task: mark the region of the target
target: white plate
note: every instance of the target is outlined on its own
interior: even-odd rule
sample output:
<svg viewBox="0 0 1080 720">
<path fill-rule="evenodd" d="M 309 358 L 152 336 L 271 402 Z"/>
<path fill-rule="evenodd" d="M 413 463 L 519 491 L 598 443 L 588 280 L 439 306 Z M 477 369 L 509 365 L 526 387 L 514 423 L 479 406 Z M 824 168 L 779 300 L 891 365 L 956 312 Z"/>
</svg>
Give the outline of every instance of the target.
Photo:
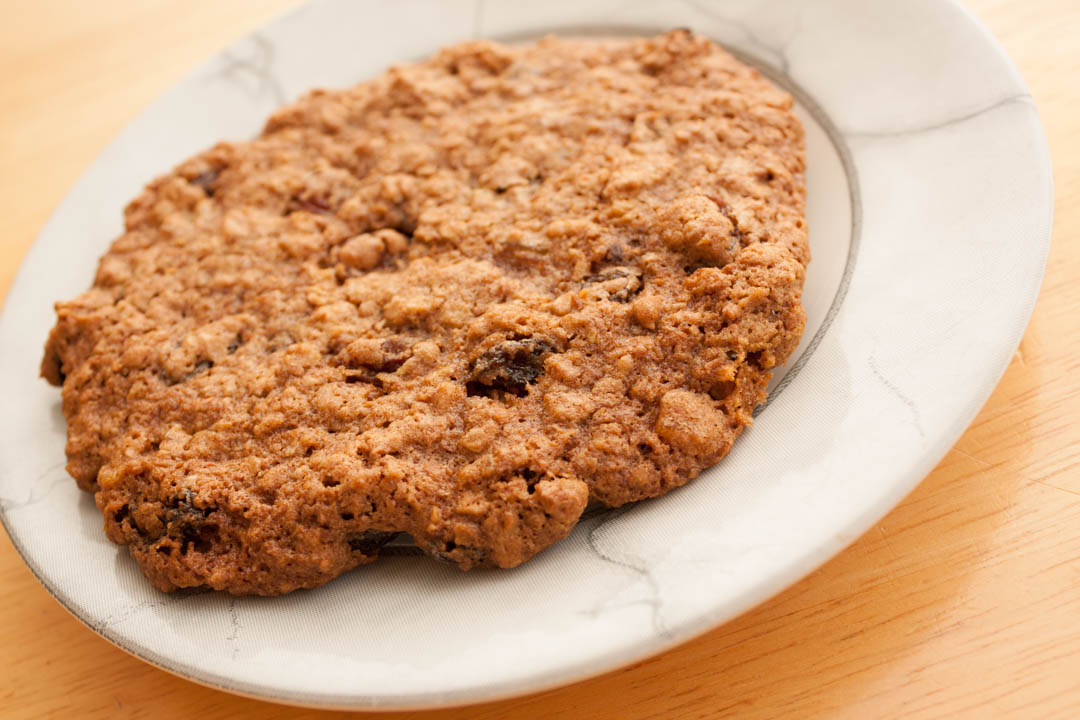
<svg viewBox="0 0 1080 720">
<path fill-rule="evenodd" d="M 899 501 L 943 456 L 988 397 L 1020 339 L 1039 286 L 1049 243 L 1052 202 L 1050 163 L 1039 119 L 1019 74 L 986 30 L 953 2 L 844 0 L 751 2 L 612 0 L 523 3 L 433 0 L 401 2 L 322 0 L 280 19 L 219 55 L 174 87 L 128 127 L 79 180 L 41 233 L 10 292 L 0 324 L 0 511 L 10 536 L 39 580 L 75 615 L 106 638 L 147 661 L 202 683 L 272 699 L 323 706 L 401 708 L 472 702 L 523 693 L 583 678 L 664 650 L 733 617 L 805 575 L 858 536 Z M 809 219 L 814 257 L 807 276 L 808 332 L 771 401 L 727 458 L 689 485 L 662 498 L 585 520 L 569 538 L 515 571 L 465 573 L 421 558 L 389 557 L 315 590 L 273 599 L 159 594 L 143 579 L 125 551 L 107 542 L 95 504 L 64 474 L 64 424 L 57 391 L 35 377 L 55 299 L 70 298 L 89 284 L 96 259 L 121 229 L 121 207 L 153 176 L 218 139 L 251 137 L 274 107 L 314 86 L 348 86 L 396 62 L 425 56 L 441 46 L 479 36 L 518 40 L 552 31 L 570 34 L 652 33 L 681 25 L 708 34 L 796 93 L 808 132 Z"/>
</svg>

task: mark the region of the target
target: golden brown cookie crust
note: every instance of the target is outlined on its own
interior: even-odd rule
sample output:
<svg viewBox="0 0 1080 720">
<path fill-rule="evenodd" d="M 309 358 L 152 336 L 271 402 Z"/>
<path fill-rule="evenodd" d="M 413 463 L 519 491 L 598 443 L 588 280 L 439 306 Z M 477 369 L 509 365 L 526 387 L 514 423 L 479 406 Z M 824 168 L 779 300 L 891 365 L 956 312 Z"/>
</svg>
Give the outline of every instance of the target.
<svg viewBox="0 0 1080 720">
<path fill-rule="evenodd" d="M 271 117 L 262 135 L 248 143 L 221 143 L 153 182 L 126 210 L 126 230 L 101 260 L 92 289 L 62 304 L 41 365 L 44 377 L 63 387 L 69 473 L 97 499 L 109 538 L 127 546 L 145 574 L 162 590 L 196 586 L 266 595 L 317 586 L 367 561 L 397 532 L 409 532 L 423 550 L 463 567 L 515 566 L 568 534 L 591 499 L 610 506 L 659 495 L 686 482 L 726 454 L 764 396 L 770 371 L 794 350 L 805 324 L 800 298 L 807 260 L 803 135 L 789 96 L 704 38 L 679 30 L 655 38 L 596 42 L 549 38 L 519 49 L 483 42 L 460 45 L 346 91 L 314 91 Z"/>
</svg>

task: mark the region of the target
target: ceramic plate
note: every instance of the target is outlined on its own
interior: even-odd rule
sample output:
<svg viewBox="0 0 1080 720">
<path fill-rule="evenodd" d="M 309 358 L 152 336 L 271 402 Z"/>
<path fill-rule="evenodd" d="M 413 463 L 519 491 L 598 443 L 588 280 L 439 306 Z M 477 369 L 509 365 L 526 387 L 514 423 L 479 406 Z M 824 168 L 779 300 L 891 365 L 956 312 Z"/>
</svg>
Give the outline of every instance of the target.
<svg viewBox="0 0 1080 720">
<path fill-rule="evenodd" d="M 282 18 L 218 55 L 171 89 L 128 127 L 79 180 L 45 227 L 17 277 L 0 319 L 0 509 L 9 535 L 37 577 L 70 611 L 105 638 L 151 663 L 210 686 L 287 702 L 353 708 L 427 707 L 499 698 L 578 680 L 652 655 L 722 623 L 807 574 L 870 527 L 921 480 L 957 439 L 995 386 L 1021 336 L 1038 290 L 1049 244 L 1052 202 L 1051 169 L 1040 121 L 1022 79 L 989 32 L 955 3 L 940 1 L 787 0 L 749 1 L 550 0 L 529 4 L 475 0 L 320 0 Z M 709 35 L 795 93 L 807 132 L 810 236 L 814 258 L 808 269 L 805 300 L 809 321 L 803 344 L 774 380 L 772 398 L 726 459 L 685 487 L 659 499 L 588 518 L 568 538 L 516 570 L 463 573 L 425 558 L 390 556 L 314 590 L 273 599 L 233 598 L 220 594 L 164 595 L 152 590 L 125 551 L 107 542 L 95 504 L 64 474 L 64 423 L 57 391 L 36 377 L 55 299 L 70 298 L 89 285 L 97 258 L 121 229 L 121 208 L 149 179 L 216 140 L 250 138 L 274 108 L 314 86 L 343 87 L 375 75 L 392 63 L 424 57 L 441 46 L 482 36 L 518 42 L 551 32 L 572 35 L 647 35 L 683 25 Z"/>
</svg>

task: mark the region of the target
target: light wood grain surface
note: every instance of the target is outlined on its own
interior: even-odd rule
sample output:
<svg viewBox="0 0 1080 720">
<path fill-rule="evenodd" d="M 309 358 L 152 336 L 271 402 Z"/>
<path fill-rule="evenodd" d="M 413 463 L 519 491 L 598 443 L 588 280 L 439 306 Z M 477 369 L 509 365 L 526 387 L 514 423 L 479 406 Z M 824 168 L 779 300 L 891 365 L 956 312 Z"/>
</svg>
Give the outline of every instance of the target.
<svg viewBox="0 0 1080 720">
<path fill-rule="evenodd" d="M 432 718 L 769 718 L 967 717 L 1080 718 L 1080 241 L 1080 4 L 1074 0 L 970 0 L 968 4 L 1002 41 L 1030 84 L 1048 133 L 1055 168 L 1056 221 L 1048 271 L 1029 329 L 1001 383 L 970 429 L 911 496 L 845 552 L 783 594 L 719 629 L 647 662 L 569 687 L 510 701 L 439 712 L 370 716 Z M 81 5 L 64 0 L 0 0 L 0 194 L 0 291 L 6 291 L 22 257 L 60 197 L 111 137 L 162 91 L 212 52 L 290 6 L 295 0 L 106 0 Z M 0 532 L 0 716 L 7 718 L 309 718 L 324 714 L 249 700 L 202 687 L 155 669 L 111 646 L 66 613 L 35 581 L 4 534 Z"/>
</svg>

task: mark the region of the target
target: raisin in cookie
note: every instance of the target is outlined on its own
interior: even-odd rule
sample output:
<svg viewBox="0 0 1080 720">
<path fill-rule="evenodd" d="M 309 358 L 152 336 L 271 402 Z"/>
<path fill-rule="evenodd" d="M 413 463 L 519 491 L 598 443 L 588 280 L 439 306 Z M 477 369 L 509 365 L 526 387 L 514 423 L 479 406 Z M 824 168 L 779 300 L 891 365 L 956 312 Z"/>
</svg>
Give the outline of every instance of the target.
<svg viewBox="0 0 1080 720">
<path fill-rule="evenodd" d="M 57 306 L 58 320 L 46 347 L 41 373 L 62 390 L 70 474 L 97 499 L 109 538 L 127 546 L 144 573 L 162 590 L 203 586 L 239 594 L 276 594 L 319 585 L 375 557 L 395 534 L 407 531 L 424 551 L 462 567 L 514 567 L 568 534 L 590 500 L 613 506 L 666 493 L 724 457 L 762 399 L 771 370 L 791 354 L 805 326 L 800 297 L 807 260 L 803 133 L 789 97 L 706 39 L 678 30 L 650 39 L 583 41 L 548 38 L 524 48 L 469 42 L 346 91 L 314 91 L 273 116 L 260 136 L 249 142 L 219 144 L 151 183 L 126 209 L 126 229 L 102 258 L 91 290 Z"/>
</svg>

